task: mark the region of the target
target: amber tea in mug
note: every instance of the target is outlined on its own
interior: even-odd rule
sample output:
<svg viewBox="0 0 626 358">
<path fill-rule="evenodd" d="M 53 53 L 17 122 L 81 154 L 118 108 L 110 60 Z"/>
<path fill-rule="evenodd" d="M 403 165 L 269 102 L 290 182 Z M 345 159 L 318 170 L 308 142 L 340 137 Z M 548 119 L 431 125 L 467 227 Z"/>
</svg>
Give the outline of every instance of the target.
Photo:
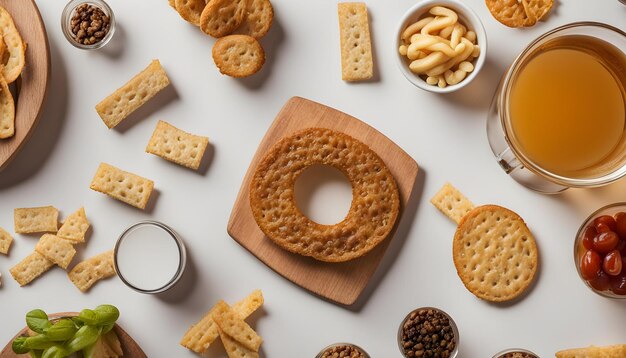
<svg viewBox="0 0 626 358">
<path fill-rule="evenodd" d="M 566 35 L 549 40 L 533 51 L 521 65 L 511 84 L 508 100 L 508 136 L 518 151 L 526 160 L 547 171 L 559 176 L 582 179 L 602 176 L 623 166 L 626 161 L 626 99 L 626 55 L 613 45 L 595 37 L 584 35 Z"/>
</svg>

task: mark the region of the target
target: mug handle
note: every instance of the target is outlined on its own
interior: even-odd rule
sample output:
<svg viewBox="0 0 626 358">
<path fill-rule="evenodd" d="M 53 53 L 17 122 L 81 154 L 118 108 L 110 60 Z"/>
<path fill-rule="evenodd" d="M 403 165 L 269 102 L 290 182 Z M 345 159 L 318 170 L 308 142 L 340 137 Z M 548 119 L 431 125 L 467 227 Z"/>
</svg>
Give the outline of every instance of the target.
<svg viewBox="0 0 626 358">
<path fill-rule="evenodd" d="M 501 167 L 506 173 L 506 174 L 510 174 L 514 171 L 519 169 L 523 169 L 523 165 L 512 152 L 511 148 L 507 145 L 506 149 L 497 155 L 496 156 L 498 163 Z"/>
</svg>

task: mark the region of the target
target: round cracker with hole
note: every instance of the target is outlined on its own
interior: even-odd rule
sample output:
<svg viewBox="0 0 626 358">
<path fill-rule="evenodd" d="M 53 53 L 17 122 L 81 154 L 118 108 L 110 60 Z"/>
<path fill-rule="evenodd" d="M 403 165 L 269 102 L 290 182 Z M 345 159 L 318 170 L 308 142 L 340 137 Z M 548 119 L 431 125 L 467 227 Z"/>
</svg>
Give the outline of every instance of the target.
<svg viewBox="0 0 626 358">
<path fill-rule="evenodd" d="M 540 20 L 549 13 L 553 5 L 553 0 L 485 0 L 488 8 L 494 18 L 501 23 L 509 27 L 517 28 L 518 27 L 527 27 L 534 26 Z"/>
<path fill-rule="evenodd" d="M 229 35 L 217 40 L 212 49 L 212 55 L 215 63 L 221 73 L 229 76 L 238 78 L 250 76 L 259 71 L 265 62 L 265 54 L 263 49 L 259 42 L 253 37 L 245 35 Z"/>
<path fill-rule="evenodd" d="M 455 233 L 453 244 L 453 258 L 458 275 L 467 289 L 479 298 L 493 302 L 501 302 L 513 300 L 522 294 L 532 283 L 538 268 L 538 250 L 534 239 L 530 231 L 521 217 L 511 210 L 495 205 L 486 205 L 475 208 L 463 217 Z"/>
<path fill-rule="evenodd" d="M 267 152 L 257 167 L 250 184 L 250 204 L 255 220 L 266 236 L 280 247 L 291 252 L 326 262 L 343 262 L 359 258 L 368 253 L 387 238 L 395 226 L 400 210 L 400 202 L 398 188 L 392 174 L 380 157 L 364 143 L 343 133 L 324 128 L 310 128 L 281 139 Z M 294 188 L 297 178 L 308 168 L 315 164 L 328 165 L 341 171 L 351 183 L 353 197 L 350 209 L 344 220 L 334 225 L 324 225 L 314 222 L 303 214 L 297 207 Z"/>
</svg>

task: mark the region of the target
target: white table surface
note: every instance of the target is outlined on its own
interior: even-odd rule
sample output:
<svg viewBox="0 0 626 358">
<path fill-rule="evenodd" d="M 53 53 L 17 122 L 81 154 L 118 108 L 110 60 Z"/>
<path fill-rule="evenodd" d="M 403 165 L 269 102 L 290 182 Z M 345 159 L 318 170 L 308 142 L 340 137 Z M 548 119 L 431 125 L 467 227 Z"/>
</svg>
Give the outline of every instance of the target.
<svg viewBox="0 0 626 358">
<path fill-rule="evenodd" d="M 275 24 L 263 42 L 269 58 L 262 72 L 246 81 L 221 76 L 210 59 L 213 40 L 184 22 L 163 0 L 109 0 L 118 21 L 117 33 L 106 51 L 86 52 L 75 49 L 65 39 L 58 24 L 65 1 L 37 1 L 48 30 L 52 59 L 52 76 L 49 95 L 39 127 L 13 164 L 0 174 L 0 226 L 12 231 L 13 207 L 53 205 L 61 209 L 63 217 L 84 205 L 94 228 L 91 240 L 78 254 L 84 258 L 111 248 L 123 229 L 139 220 L 158 219 L 170 225 L 184 237 L 192 260 L 184 283 L 168 295 L 159 298 L 134 292 L 117 279 L 100 282 L 87 294 L 80 293 L 57 267 L 23 289 L 11 278 L 7 270 L 32 251 L 38 237 L 17 235 L 9 257 L 0 257 L 3 285 L 0 291 L 0 341 L 8 341 L 24 324 L 24 313 L 36 307 L 49 312 L 75 310 L 110 302 L 122 310 L 120 322 L 151 357 L 193 357 L 177 343 L 189 325 L 197 321 L 218 300 L 236 301 L 255 288 L 263 289 L 266 301 L 263 312 L 255 314 L 252 324 L 265 340 L 262 349 L 264 357 L 312 357 L 325 345 L 342 340 L 360 344 L 374 357 L 400 356 L 395 339 L 398 325 L 407 312 L 419 306 L 437 306 L 449 312 L 458 324 L 461 336 L 460 357 L 485 358 L 506 347 L 525 347 L 547 358 L 559 349 L 596 344 L 626 343 L 626 301 L 609 300 L 593 294 L 578 278 L 572 260 L 572 239 L 583 218 L 602 205 L 626 199 L 626 181 L 595 190 L 570 190 L 559 196 L 544 196 L 525 189 L 506 176 L 494 161 L 486 140 L 485 117 L 494 89 L 504 70 L 529 41 L 547 30 L 572 21 L 595 20 L 626 29 L 626 7 L 615 0 L 559 1 L 548 21 L 529 29 L 509 29 L 493 20 L 482 0 L 467 1 L 483 20 L 488 35 L 489 51 L 485 67 L 473 83 L 460 92 L 444 96 L 427 93 L 411 86 L 396 68 L 392 40 L 398 19 L 415 1 L 368 1 L 378 81 L 351 85 L 341 81 L 336 1 L 274 0 Z M 349 310 L 313 296 L 273 272 L 226 235 L 227 220 L 243 176 L 262 136 L 285 101 L 296 94 L 344 111 L 371 124 L 404 148 L 422 166 L 413 210 L 406 211 L 403 224 L 358 307 Z M 445 181 L 451 181 L 476 203 L 495 203 L 514 209 L 527 221 L 539 244 L 541 263 L 536 285 L 523 300 L 513 304 L 495 305 L 480 301 L 465 289 L 455 272 L 450 252 L 454 226 L 427 201 Z M 139 113 L 124 131 L 108 130 L 97 115 L 93 106 L 155 58 L 160 59 L 174 86 Z M 212 161 L 201 175 L 143 152 L 146 144 L 159 118 L 189 131 L 210 136 Z M 101 160 L 155 180 L 159 194 L 153 211 L 141 212 L 89 189 L 90 181 Z M 226 355 L 218 345 L 209 351 L 212 358 Z M 332 209 L 332 201 L 316 206 L 317 213 Z"/>
</svg>

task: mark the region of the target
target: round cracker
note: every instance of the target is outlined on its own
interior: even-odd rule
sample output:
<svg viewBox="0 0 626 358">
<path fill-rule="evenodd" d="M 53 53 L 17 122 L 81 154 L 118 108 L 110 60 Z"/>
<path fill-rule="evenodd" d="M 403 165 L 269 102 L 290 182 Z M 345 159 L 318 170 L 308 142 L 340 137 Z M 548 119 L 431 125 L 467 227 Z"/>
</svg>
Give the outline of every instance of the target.
<svg viewBox="0 0 626 358">
<path fill-rule="evenodd" d="M 200 26 L 200 18 L 203 11 L 206 5 L 205 0 L 174 0 L 175 4 L 175 8 L 181 17 L 188 22 L 196 26 Z"/>
<path fill-rule="evenodd" d="M 176 10 L 176 7 L 175 0 L 168 0 L 168 2 L 171 7 Z"/>
<path fill-rule="evenodd" d="M 259 71 L 265 62 L 265 54 L 263 49 L 259 42 L 253 37 L 245 35 L 230 35 L 221 38 L 215 42 L 212 51 L 212 55 L 215 63 L 222 74 L 237 78 L 249 76 Z"/>
<path fill-rule="evenodd" d="M 246 14 L 244 20 L 239 28 L 234 33 L 249 35 L 257 39 L 264 37 L 270 29 L 273 22 L 274 13 L 272 5 L 269 0 L 249 0 L 246 10 Z"/>
<path fill-rule="evenodd" d="M 458 274 L 466 288 L 479 298 L 494 302 L 508 301 L 517 297 L 527 289 L 534 279 L 538 266 L 538 250 L 533 236 L 521 217 L 511 210 L 495 205 L 484 205 L 476 208 L 469 212 L 461 221 L 455 233 L 453 244 L 453 259 Z"/>
<path fill-rule="evenodd" d="M 553 5 L 553 0 L 524 0 L 520 1 L 516 0 L 485 0 L 487 6 L 493 17 L 501 23 L 509 27 L 526 27 L 533 26 L 549 12 Z"/>
<path fill-rule="evenodd" d="M 247 6 L 249 0 L 210 0 L 202 12 L 200 20 L 200 26 L 201 30 L 212 37 L 219 38 L 231 34 L 240 26 L 244 19 Z"/>
<path fill-rule="evenodd" d="M 266 236 L 282 248 L 291 252 L 326 262 L 344 262 L 363 256 L 374 248 L 390 234 L 399 215 L 400 206 L 399 195 L 396 183 L 391 173 L 381 158 L 365 144 L 345 134 L 327 129 L 317 128 L 310 128 L 282 139 L 267 152 L 257 167 L 250 184 L 250 203 L 255 220 Z M 311 166 L 317 164 L 333 166 L 345 175 L 352 185 L 353 198 L 349 212 L 344 220 L 334 225 L 321 225 L 309 219 L 296 206 L 294 185 L 299 175 Z"/>
</svg>

